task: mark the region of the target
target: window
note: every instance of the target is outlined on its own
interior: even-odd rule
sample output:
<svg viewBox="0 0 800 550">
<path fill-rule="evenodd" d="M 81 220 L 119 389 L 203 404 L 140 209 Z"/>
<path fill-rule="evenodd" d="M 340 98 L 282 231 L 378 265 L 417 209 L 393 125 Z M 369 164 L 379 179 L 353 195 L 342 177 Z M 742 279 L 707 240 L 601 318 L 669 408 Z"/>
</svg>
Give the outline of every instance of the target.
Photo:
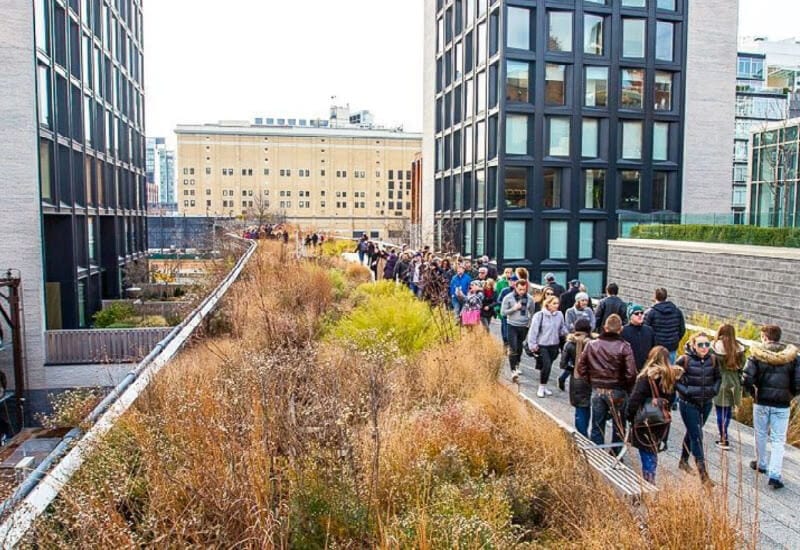
<svg viewBox="0 0 800 550">
<path fill-rule="evenodd" d="M 546 209 L 556 209 L 561 208 L 562 174 L 562 170 L 555 168 L 545 168 L 543 172 L 543 182 L 544 188 L 543 207 Z"/>
<path fill-rule="evenodd" d="M 482 23 L 477 26 L 477 41 L 476 66 L 479 66 L 485 63 L 486 57 L 487 47 L 487 43 L 486 24 Z"/>
<path fill-rule="evenodd" d="M 657 9 L 663 10 L 674 11 L 676 6 L 675 0 L 657 0 Z"/>
<path fill-rule="evenodd" d="M 530 65 L 526 62 L 508 60 L 507 64 L 506 98 L 508 101 L 529 102 L 529 81 Z"/>
<path fill-rule="evenodd" d="M 508 6 L 507 33 L 507 46 L 510 48 L 531 49 L 530 23 L 531 19 L 530 10 L 523 8 Z"/>
<path fill-rule="evenodd" d="M 656 49 L 655 56 L 657 60 L 669 61 L 673 61 L 674 24 L 669 22 L 661 21 L 657 21 L 656 26 Z"/>
<path fill-rule="evenodd" d="M 653 199 L 653 204 L 652 208 L 654 211 L 661 210 L 667 210 L 667 194 L 669 173 L 664 172 L 655 172 L 653 176 L 653 183 L 652 187 Z"/>
<path fill-rule="evenodd" d="M 642 7 L 642 8 L 646 7 L 646 0 L 622 0 L 622 6 L 633 7 Z"/>
<path fill-rule="evenodd" d="M 548 27 L 548 50 L 559 52 L 572 52 L 572 12 L 550 11 L 548 15 L 549 22 Z"/>
<path fill-rule="evenodd" d="M 654 109 L 661 111 L 672 111 L 672 99 L 673 73 L 662 71 L 657 71 L 655 77 L 655 102 Z"/>
<path fill-rule="evenodd" d="M 506 121 L 506 153 L 511 154 L 524 155 L 528 154 L 528 115 L 508 114 Z"/>
<path fill-rule="evenodd" d="M 569 156 L 570 152 L 570 119 L 565 117 L 551 117 L 549 120 L 550 126 L 549 141 L 549 156 Z"/>
<path fill-rule="evenodd" d="M 607 107 L 608 80 L 608 67 L 586 67 L 585 105 L 591 107 Z"/>
<path fill-rule="evenodd" d="M 475 209 L 480 210 L 484 209 L 486 204 L 485 197 L 486 192 L 485 177 L 485 173 L 483 170 L 475 171 L 475 192 L 476 196 Z M 465 174 L 464 177 L 467 182 L 469 174 Z"/>
<path fill-rule="evenodd" d="M 486 73 L 482 72 L 478 73 L 476 81 L 477 95 L 477 103 L 476 112 L 480 113 L 486 110 Z"/>
<path fill-rule="evenodd" d="M 51 112 L 50 89 L 50 72 L 48 67 L 44 65 L 38 65 L 38 79 L 39 121 L 41 125 L 51 127 Z"/>
<path fill-rule="evenodd" d="M 484 159 L 486 155 L 485 122 L 482 121 L 477 123 L 475 127 L 476 131 L 475 140 L 476 149 L 476 153 L 475 157 L 476 161 L 480 161 Z"/>
<path fill-rule="evenodd" d="M 581 221 L 579 225 L 579 260 L 590 259 L 594 257 L 594 222 L 590 221 Z"/>
<path fill-rule="evenodd" d="M 465 90 L 464 95 L 465 99 L 464 118 L 471 118 L 474 111 L 474 88 L 473 79 L 468 79 L 465 84 Z"/>
<path fill-rule="evenodd" d="M 467 165 L 472 164 L 473 158 L 473 141 L 472 126 L 466 126 L 463 131 L 464 151 L 464 164 Z"/>
<path fill-rule="evenodd" d="M 628 160 L 640 160 L 642 157 L 642 122 L 638 121 L 622 121 L 622 158 Z"/>
<path fill-rule="evenodd" d="M 583 207 L 587 209 L 601 209 L 605 208 L 605 189 L 606 171 L 602 169 L 590 169 L 584 171 L 584 194 Z"/>
<path fill-rule="evenodd" d="M 549 224 L 549 249 L 548 258 L 553 259 L 566 259 L 567 255 L 567 244 L 568 222 L 564 221 L 551 221 Z"/>
<path fill-rule="evenodd" d="M 546 65 L 545 86 L 545 101 L 547 105 L 566 105 L 566 65 L 548 64 Z"/>
<path fill-rule="evenodd" d="M 641 110 L 643 106 L 644 82 L 644 69 L 622 69 L 621 98 L 621 107 L 627 109 L 634 109 Z"/>
<path fill-rule="evenodd" d="M 663 122 L 655 122 L 653 128 L 653 161 L 664 161 L 668 160 L 669 130 L 669 123 Z"/>
<path fill-rule="evenodd" d="M 582 122 L 582 157 L 589 158 L 598 158 L 599 125 L 599 119 L 594 119 L 584 118 Z"/>
<path fill-rule="evenodd" d="M 602 295 L 604 290 L 603 283 L 604 275 L 602 271 L 578 271 L 578 277 L 581 283 L 585 285 L 590 296 L 598 296 Z"/>
<path fill-rule="evenodd" d="M 623 19 L 623 57 L 634 58 L 643 58 L 645 54 L 645 20 L 641 19 Z"/>
<path fill-rule="evenodd" d="M 641 173 L 638 171 L 621 171 L 621 177 L 620 208 L 626 210 L 639 210 L 640 206 L 640 193 Z"/>
<path fill-rule="evenodd" d="M 583 50 L 585 54 L 594 55 L 604 55 L 604 36 L 603 32 L 604 18 L 601 16 L 589 14 L 584 14 L 584 41 Z"/>
<path fill-rule="evenodd" d="M 521 167 L 506 167 L 504 184 L 505 204 L 506 208 L 527 208 L 527 177 L 528 169 Z"/>
<path fill-rule="evenodd" d="M 504 248 L 503 252 L 504 260 L 517 260 L 525 258 L 526 240 L 526 221 L 510 221 L 508 220 L 503 222 L 504 242 Z"/>
<path fill-rule="evenodd" d="M 463 63 L 463 42 L 458 42 L 455 47 L 454 52 L 454 80 L 459 80 L 463 75 L 462 71 Z"/>
</svg>

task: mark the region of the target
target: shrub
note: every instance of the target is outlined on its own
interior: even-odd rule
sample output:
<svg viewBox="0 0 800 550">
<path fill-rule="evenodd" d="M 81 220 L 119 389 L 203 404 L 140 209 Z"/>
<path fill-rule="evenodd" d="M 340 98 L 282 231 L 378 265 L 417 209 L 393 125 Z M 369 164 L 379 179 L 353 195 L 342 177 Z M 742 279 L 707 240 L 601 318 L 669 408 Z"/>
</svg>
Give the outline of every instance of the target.
<svg viewBox="0 0 800 550">
<path fill-rule="evenodd" d="M 711 225 L 689 224 L 680 225 L 666 224 L 651 224 L 632 227 L 631 238 L 705 242 L 714 243 L 741 244 L 780 247 L 800 248 L 800 229 L 792 228 L 775 228 L 746 225 Z"/>
<path fill-rule="evenodd" d="M 344 253 L 355 252 L 356 244 L 354 241 L 330 239 L 325 241 L 321 247 L 322 254 L 326 256 L 339 257 Z"/>
<path fill-rule="evenodd" d="M 355 263 L 350 263 L 345 270 L 345 274 L 347 278 L 357 283 L 365 283 L 370 282 L 372 278 L 372 274 L 369 268 L 363 265 Z"/>
<path fill-rule="evenodd" d="M 125 302 L 114 302 L 107 307 L 95 313 L 93 317 L 95 328 L 108 328 L 113 324 L 122 322 L 124 320 L 137 315 L 132 304 Z"/>
</svg>

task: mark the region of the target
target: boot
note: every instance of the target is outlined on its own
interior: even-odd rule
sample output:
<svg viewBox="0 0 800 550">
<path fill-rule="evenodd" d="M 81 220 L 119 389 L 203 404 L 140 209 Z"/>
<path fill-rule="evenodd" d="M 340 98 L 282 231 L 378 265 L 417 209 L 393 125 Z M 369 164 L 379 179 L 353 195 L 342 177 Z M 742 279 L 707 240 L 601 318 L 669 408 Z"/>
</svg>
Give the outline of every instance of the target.
<svg viewBox="0 0 800 550">
<path fill-rule="evenodd" d="M 697 465 L 699 476 L 702 484 L 707 488 L 712 488 L 716 485 L 710 478 L 707 471 L 706 466 L 704 462 L 697 463 Z"/>
</svg>

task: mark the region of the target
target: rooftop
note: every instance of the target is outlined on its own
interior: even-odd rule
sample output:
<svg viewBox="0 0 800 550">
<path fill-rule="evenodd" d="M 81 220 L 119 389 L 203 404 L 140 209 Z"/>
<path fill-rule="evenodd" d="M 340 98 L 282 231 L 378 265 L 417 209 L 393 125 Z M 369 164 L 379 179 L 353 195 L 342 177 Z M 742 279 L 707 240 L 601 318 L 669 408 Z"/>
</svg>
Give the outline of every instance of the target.
<svg viewBox="0 0 800 550">
<path fill-rule="evenodd" d="M 236 135 L 259 136 L 330 137 L 395 139 L 410 140 L 422 140 L 422 134 L 406 132 L 401 129 L 358 128 L 309 127 L 297 126 L 269 126 L 252 124 L 247 121 L 221 121 L 217 123 L 195 124 L 178 124 L 175 130 L 176 135 Z"/>
</svg>

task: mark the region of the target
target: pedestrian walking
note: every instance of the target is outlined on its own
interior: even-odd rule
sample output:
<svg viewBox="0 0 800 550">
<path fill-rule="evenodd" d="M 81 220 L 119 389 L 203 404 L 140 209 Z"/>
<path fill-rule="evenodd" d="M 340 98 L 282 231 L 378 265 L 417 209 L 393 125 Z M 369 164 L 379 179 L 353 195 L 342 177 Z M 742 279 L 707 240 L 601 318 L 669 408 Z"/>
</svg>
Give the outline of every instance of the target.
<svg viewBox="0 0 800 550">
<path fill-rule="evenodd" d="M 520 279 L 514 282 L 514 291 L 504 298 L 501 305 L 501 313 L 507 321 L 508 329 L 509 363 L 513 381 L 517 381 L 519 374 L 519 366 L 523 349 L 523 344 L 526 339 L 531 320 L 534 315 L 534 299 L 528 292 L 528 281 Z"/>
<path fill-rule="evenodd" d="M 719 438 L 716 442 L 717 447 L 725 451 L 730 450 L 730 440 L 728 430 L 735 408 L 740 406 L 742 398 L 742 388 L 741 379 L 744 367 L 746 347 L 736 339 L 735 328 L 729 324 L 723 324 L 718 328 L 716 337 L 712 344 L 711 349 L 717 360 L 721 376 L 721 382 L 720 389 L 713 401 L 715 408 Z"/>
<path fill-rule="evenodd" d="M 567 340 L 561 355 L 561 364 L 562 374 L 559 378 L 559 387 L 563 392 L 565 380 L 569 380 L 569 392 L 570 404 L 575 408 L 574 417 L 575 429 L 585 437 L 589 437 L 589 426 L 591 415 L 591 387 L 588 382 L 575 372 L 575 365 L 583 352 L 587 343 L 592 340 L 591 325 L 586 319 L 579 319 L 575 325 L 575 331 L 567 336 Z"/>
<path fill-rule="evenodd" d="M 674 364 L 676 359 L 678 346 L 683 337 L 686 330 L 684 315 L 676 305 L 667 299 L 668 295 L 665 288 L 656 288 L 654 295 L 654 304 L 645 314 L 644 322 L 654 330 L 656 343 L 665 347 L 670 351 L 670 362 Z"/>
<path fill-rule="evenodd" d="M 542 398 L 552 395 L 552 391 L 547 387 L 552 366 L 559 354 L 561 341 L 568 333 L 564 318 L 559 309 L 559 301 L 557 297 L 552 296 L 544 300 L 542 310 L 536 313 L 533 317 L 527 339 L 529 350 L 539 354 L 539 358 L 536 369 L 540 369 L 540 384 L 537 393 L 537 397 Z"/>
<path fill-rule="evenodd" d="M 623 329 L 622 334 L 622 338 L 630 344 L 633 351 L 636 364 L 637 371 L 641 371 L 650 352 L 656 344 L 655 339 L 655 333 L 651 327 L 644 324 L 644 309 L 641 305 L 633 304 L 628 309 L 628 314 L 629 322 Z"/>
</svg>

